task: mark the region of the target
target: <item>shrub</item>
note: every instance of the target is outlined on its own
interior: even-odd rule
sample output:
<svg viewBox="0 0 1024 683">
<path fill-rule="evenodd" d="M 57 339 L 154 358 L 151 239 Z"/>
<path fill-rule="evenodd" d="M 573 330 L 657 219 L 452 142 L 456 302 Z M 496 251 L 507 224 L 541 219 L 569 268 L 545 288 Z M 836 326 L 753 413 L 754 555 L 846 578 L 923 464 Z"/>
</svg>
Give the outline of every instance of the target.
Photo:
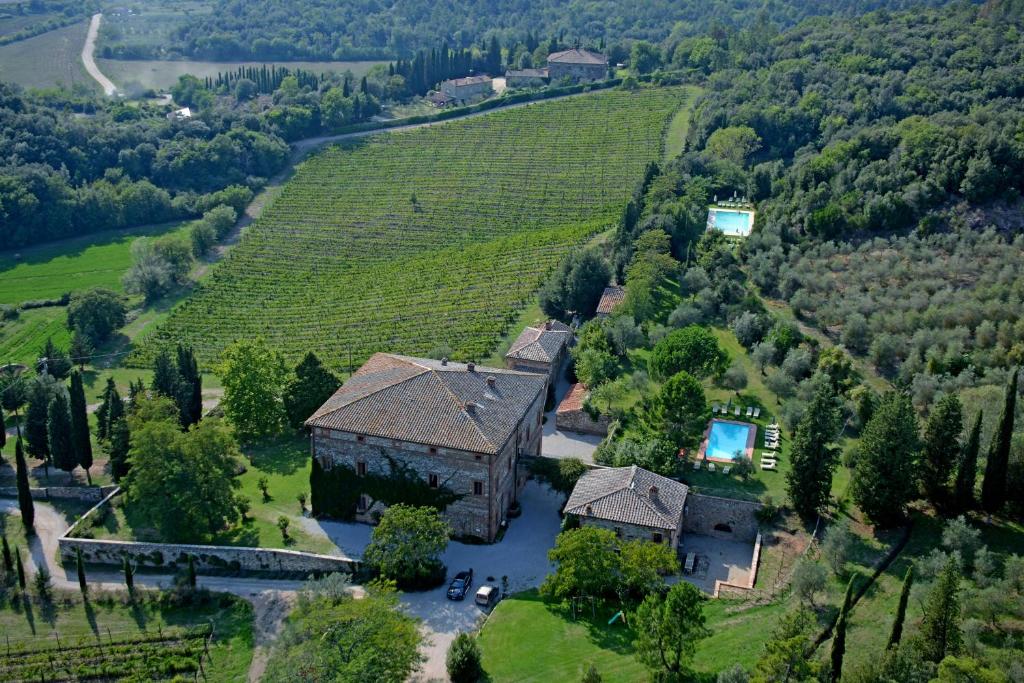
<svg viewBox="0 0 1024 683">
<path fill-rule="evenodd" d="M 474 683 L 482 677 L 483 673 L 481 662 L 481 653 L 476 641 L 469 633 L 459 633 L 449 647 L 446 658 L 446 667 L 448 675 L 452 683 Z"/>
</svg>

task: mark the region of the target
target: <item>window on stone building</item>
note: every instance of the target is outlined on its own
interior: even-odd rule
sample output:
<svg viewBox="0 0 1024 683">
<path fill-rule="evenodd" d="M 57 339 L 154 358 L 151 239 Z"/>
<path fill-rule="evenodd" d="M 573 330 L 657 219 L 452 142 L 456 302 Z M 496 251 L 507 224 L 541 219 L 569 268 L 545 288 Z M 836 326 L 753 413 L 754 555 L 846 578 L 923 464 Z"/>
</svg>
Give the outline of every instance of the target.
<svg viewBox="0 0 1024 683">
<path fill-rule="evenodd" d="M 428 475 L 428 483 L 430 487 L 435 489 L 439 487 L 439 479 L 438 474 L 432 473 Z"/>
<path fill-rule="evenodd" d="M 483 490 L 483 482 L 477 481 L 473 481 L 473 494 L 478 496 L 483 495 L 484 491 Z"/>
<path fill-rule="evenodd" d="M 432 454 L 436 454 L 438 453 L 438 449 L 435 447 L 429 447 L 429 453 Z"/>
<path fill-rule="evenodd" d="M 361 435 L 361 434 L 356 437 L 358 442 L 364 442 L 365 440 L 365 435 Z"/>
<path fill-rule="evenodd" d="M 662 533 L 658 532 L 653 532 L 652 535 L 652 541 L 655 543 L 662 543 L 663 541 L 663 537 Z"/>
<path fill-rule="evenodd" d="M 367 473 L 367 465 L 365 461 L 357 461 L 356 465 L 357 475 L 361 476 L 365 476 Z"/>
</svg>

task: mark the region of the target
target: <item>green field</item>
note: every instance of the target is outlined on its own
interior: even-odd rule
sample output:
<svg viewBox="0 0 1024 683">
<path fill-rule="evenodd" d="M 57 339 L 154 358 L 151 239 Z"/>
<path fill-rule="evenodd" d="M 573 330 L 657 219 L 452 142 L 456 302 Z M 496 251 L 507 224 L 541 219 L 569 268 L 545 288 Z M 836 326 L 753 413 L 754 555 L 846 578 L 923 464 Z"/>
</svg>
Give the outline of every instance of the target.
<svg viewBox="0 0 1024 683">
<path fill-rule="evenodd" d="M 202 79 L 208 76 L 215 77 L 218 72 L 235 72 L 239 67 L 250 66 L 258 67 L 264 64 L 293 69 L 302 69 L 318 74 L 352 72 L 356 78 L 360 78 L 368 72 L 371 67 L 385 62 L 368 61 L 354 62 L 284 62 L 280 63 L 260 62 L 221 62 L 187 61 L 133 60 L 96 59 L 97 64 L 102 72 L 120 88 L 134 84 L 138 84 L 147 89 L 167 90 L 175 84 L 182 75 L 190 74 Z"/>
<path fill-rule="evenodd" d="M 0 253 L 0 304 L 15 304 L 29 300 L 58 298 L 63 294 L 100 286 L 120 291 L 122 277 L 131 265 L 130 246 L 139 237 L 163 234 L 174 231 L 187 232 L 180 222 L 100 233 L 35 247 Z"/>
<path fill-rule="evenodd" d="M 79 85 L 94 89 L 98 88 L 96 82 L 88 76 L 81 61 L 81 52 L 84 45 L 89 21 L 79 23 L 0 47 L 0 80 L 13 82 L 28 88 L 44 88 L 56 86 L 70 87 Z"/>
<path fill-rule="evenodd" d="M 60 348 L 68 348 L 71 336 L 66 326 L 66 309 L 62 307 L 48 307 L 20 312 L 17 319 L 0 322 L 0 364 L 15 363 L 30 365 L 39 357 L 39 352 L 49 336 Z"/>
<path fill-rule="evenodd" d="M 646 162 L 661 158 L 667 121 L 687 99 L 688 88 L 662 88 L 633 92 L 618 91 L 575 97 L 404 132 L 376 135 L 345 146 L 333 146 L 307 161 L 242 240 L 131 360 L 146 363 L 159 345 L 183 341 L 193 345 L 206 366 L 233 340 L 262 335 L 293 359 L 312 349 L 336 369 L 383 350 L 420 354 L 447 343 L 459 358 L 485 357 L 533 297 L 542 277 L 572 247 L 615 223 Z"/>
</svg>

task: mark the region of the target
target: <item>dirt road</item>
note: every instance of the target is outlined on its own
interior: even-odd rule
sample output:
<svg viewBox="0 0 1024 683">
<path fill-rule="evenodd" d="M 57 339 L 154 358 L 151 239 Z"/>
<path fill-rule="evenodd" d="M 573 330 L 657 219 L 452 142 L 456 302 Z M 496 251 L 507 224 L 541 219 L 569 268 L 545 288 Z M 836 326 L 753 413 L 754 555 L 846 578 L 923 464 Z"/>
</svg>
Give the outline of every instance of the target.
<svg viewBox="0 0 1024 683">
<path fill-rule="evenodd" d="M 116 92 L 116 86 L 99 69 L 94 59 L 95 44 L 97 37 L 102 15 L 101 13 L 97 13 L 92 16 L 85 43 L 82 50 L 81 57 L 84 67 L 91 77 L 98 82 L 107 96 L 113 96 Z"/>
</svg>

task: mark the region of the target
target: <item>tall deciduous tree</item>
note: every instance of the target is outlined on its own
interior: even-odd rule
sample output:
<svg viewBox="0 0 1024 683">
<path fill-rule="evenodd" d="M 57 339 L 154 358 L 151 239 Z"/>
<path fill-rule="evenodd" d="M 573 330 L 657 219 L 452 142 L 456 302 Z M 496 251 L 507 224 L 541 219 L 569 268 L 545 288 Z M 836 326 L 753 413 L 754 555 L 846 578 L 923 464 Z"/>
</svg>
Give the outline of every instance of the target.
<svg viewBox="0 0 1024 683">
<path fill-rule="evenodd" d="M 40 352 L 38 360 L 38 367 L 41 372 L 59 380 L 66 378 L 72 367 L 71 361 L 65 351 L 57 347 L 53 341 L 52 337 L 48 337 L 46 342 Z"/>
<path fill-rule="evenodd" d="M 853 497 L 858 506 L 871 520 L 882 525 L 890 525 L 902 521 L 907 503 L 913 499 L 916 489 L 916 463 L 920 448 L 917 427 L 917 419 L 909 396 L 899 392 L 890 392 L 883 399 L 863 431 L 860 449 L 853 475 L 852 488 Z"/>
<path fill-rule="evenodd" d="M 973 509 L 976 503 L 975 492 L 983 412 L 979 410 L 959 457 L 954 487 L 954 505 L 958 511 L 962 512 Z"/>
<path fill-rule="evenodd" d="M 907 607 L 913 582 L 913 565 L 907 571 L 904 578 L 898 605 L 887 646 L 890 649 L 898 647 L 902 638 L 903 629 Z"/>
<path fill-rule="evenodd" d="M 94 346 L 106 341 L 113 332 L 124 325 L 126 311 L 120 296 L 112 290 L 98 287 L 72 295 L 67 310 L 67 327 L 82 335 Z"/>
<path fill-rule="evenodd" d="M 1019 369 L 1015 369 L 1011 374 L 1007 385 L 1002 414 L 990 444 L 982 486 L 981 504 L 983 509 L 990 514 L 998 512 L 1006 500 L 1006 485 L 1017 398 Z"/>
<path fill-rule="evenodd" d="M 634 642 L 638 659 L 655 672 L 667 674 L 673 680 L 681 679 L 689 670 L 698 642 L 711 634 L 705 625 L 706 620 L 702 610 L 707 597 L 689 582 L 681 581 L 672 586 L 664 595 L 658 591 L 648 595 L 635 611 L 632 624 L 637 637 Z"/>
<path fill-rule="evenodd" d="M 947 656 L 958 654 L 962 645 L 961 618 L 961 609 L 959 599 L 960 570 L 956 557 L 950 557 L 931 590 L 926 602 L 920 632 L 919 645 L 923 660 L 939 663 Z"/>
<path fill-rule="evenodd" d="M 933 503 L 939 504 L 947 502 L 949 481 L 961 450 L 960 437 L 963 428 L 962 405 L 956 394 L 947 394 L 940 398 L 932 408 L 924 428 L 920 474 L 922 488 L 926 497 Z"/>
<path fill-rule="evenodd" d="M 294 368 L 294 375 L 284 387 L 283 401 L 289 424 L 297 430 L 340 386 L 340 380 L 322 365 L 318 357 L 312 352 L 308 352 L 301 362 Z"/>
<path fill-rule="evenodd" d="M 822 382 L 818 386 L 810 404 L 794 433 L 791 454 L 792 466 L 786 476 L 788 496 L 793 507 L 804 520 L 811 520 L 824 508 L 830 497 L 833 475 L 837 459 L 834 441 L 839 425 L 839 414 L 834 393 L 829 383 Z"/>
<path fill-rule="evenodd" d="M 277 433 L 282 429 L 286 418 L 281 394 L 288 374 L 280 352 L 270 348 L 261 337 L 250 340 L 240 340 L 224 350 L 218 370 L 224 389 L 223 403 L 225 414 L 234 426 L 239 437 L 244 440 Z"/>
<path fill-rule="evenodd" d="M 382 576 L 400 583 L 414 583 L 428 580 L 441 565 L 440 557 L 448 545 L 451 528 L 434 508 L 396 504 L 387 508 L 371 535 L 371 540 L 364 553 L 363 558 L 365 562 L 379 571 Z"/>
<path fill-rule="evenodd" d="M 677 447 L 696 444 L 707 422 L 707 407 L 705 395 L 702 385 L 696 378 L 683 370 L 675 374 L 664 383 L 654 398 L 646 404 L 643 419 L 644 424 L 656 434 L 665 434 Z"/>
<path fill-rule="evenodd" d="M 819 680 L 822 667 L 817 658 L 807 656 L 811 643 L 809 634 L 815 622 L 813 613 L 805 608 L 798 608 L 784 616 L 764 645 L 764 653 L 758 661 L 751 677 L 753 683 L 794 683 Z"/>
<path fill-rule="evenodd" d="M 669 378 L 682 370 L 700 379 L 715 375 L 720 375 L 728 368 L 729 355 L 719 347 L 717 340 L 709 330 L 696 325 L 692 325 L 674 331 L 657 343 L 650 357 L 649 366 L 652 376 L 661 379 Z"/>
<path fill-rule="evenodd" d="M 573 312 L 585 317 L 592 315 L 611 276 L 610 270 L 604 258 L 598 249 L 588 249 L 581 252 L 571 252 L 548 278 L 542 288 L 539 296 L 542 310 L 550 317 L 566 321 Z"/>
<path fill-rule="evenodd" d="M 560 533 L 556 539 L 555 546 L 548 553 L 549 559 L 557 564 L 556 571 L 546 577 L 540 589 L 541 593 L 556 600 L 561 601 L 580 596 L 614 595 L 619 564 L 619 543 L 613 531 L 589 526 Z"/>
<path fill-rule="evenodd" d="M 26 532 L 30 534 L 34 533 L 34 503 L 31 496 L 28 474 L 28 470 L 23 451 L 22 442 L 19 436 L 16 442 L 15 449 L 16 471 L 16 482 L 19 507 Z"/>
<path fill-rule="evenodd" d="M 78 465 L 72 433 L 71 417 L 70 415 L 68 401 L 63 392 L 57 392 L 50 401 L 48 412 L 48 421 L 47 426 L 50 452 L 55 466 L 63 471 L 71 473 Z"/>
<path fill-rule="evenodd" d="M 91 475 L 89 470 L 93 463 L 93 455 L 88 420 L 87 406 L 81 374 L 76 371 L 72 373 L 70 387 L 70 411 L 72 438 L 76 461 L 85 470 L 89 483 L 91 484 Z"/>
</svg>

